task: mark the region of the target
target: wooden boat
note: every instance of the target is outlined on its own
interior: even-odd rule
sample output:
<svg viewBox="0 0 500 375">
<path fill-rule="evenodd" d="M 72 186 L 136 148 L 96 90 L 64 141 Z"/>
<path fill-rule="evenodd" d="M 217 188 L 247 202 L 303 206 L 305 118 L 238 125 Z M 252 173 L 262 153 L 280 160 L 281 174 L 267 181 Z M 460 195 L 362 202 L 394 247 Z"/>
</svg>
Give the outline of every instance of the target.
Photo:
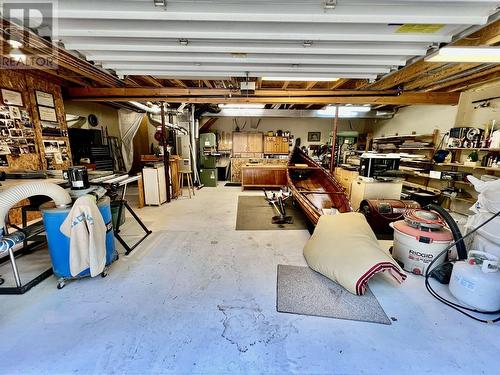
<svg viewBox="0 0 500 375">
<path fill-rule="evenodd" d="M 336 208 L 340 213 L 352 211 L 350 203 L 341 184 L 334 178 L 330 172 L 315 162 L 298 147 L 295 147 L 292 152 L 289 158 L 287 173 L 288 184 L 294 199 L 300 206 L 310 221 L 315 225 L 323 213 L 323 209 L 329 209 Z"/>
</svg>

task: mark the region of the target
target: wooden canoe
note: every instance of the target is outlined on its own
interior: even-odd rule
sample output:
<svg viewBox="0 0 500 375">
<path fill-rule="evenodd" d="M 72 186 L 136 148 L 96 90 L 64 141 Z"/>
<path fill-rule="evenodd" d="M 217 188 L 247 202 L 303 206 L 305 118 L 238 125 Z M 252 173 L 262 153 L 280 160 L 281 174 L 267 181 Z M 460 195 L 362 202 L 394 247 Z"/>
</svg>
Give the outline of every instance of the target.
<svg viewBox="0 0 500 375">
<path fill-rule="evenodd" d="M 333 177 L 331 173 L 315 162 L 296 146 L 289 157 L 287 172 L 288 185 L 295 201 L 298 203 L 310 221 L 315 225 L 323 213 L 322 209 L 327 209 L 336 208 L 340 213 L 352 211 L 350 203 L 341 184 Z"/>
</svg>

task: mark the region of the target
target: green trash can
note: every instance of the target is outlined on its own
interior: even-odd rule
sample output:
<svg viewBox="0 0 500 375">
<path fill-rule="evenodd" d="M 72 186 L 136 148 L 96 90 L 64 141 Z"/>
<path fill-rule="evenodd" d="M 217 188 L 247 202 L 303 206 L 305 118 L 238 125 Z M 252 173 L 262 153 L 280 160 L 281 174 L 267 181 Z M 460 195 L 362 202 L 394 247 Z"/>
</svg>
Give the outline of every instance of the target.
<svg viewBox="0 0 500 375">
<path fill-rule="evenodd" d="M 116 228 L 118 223 L 118 213 L 120 205 L 120 202 L 111 202 L 111 210 L 113 227 Z M 119 220 L 120 226 L 124 224 L 125 222 L 125 207 L 122 208 L 122 209 L 120 221 Z"/>
</svg>

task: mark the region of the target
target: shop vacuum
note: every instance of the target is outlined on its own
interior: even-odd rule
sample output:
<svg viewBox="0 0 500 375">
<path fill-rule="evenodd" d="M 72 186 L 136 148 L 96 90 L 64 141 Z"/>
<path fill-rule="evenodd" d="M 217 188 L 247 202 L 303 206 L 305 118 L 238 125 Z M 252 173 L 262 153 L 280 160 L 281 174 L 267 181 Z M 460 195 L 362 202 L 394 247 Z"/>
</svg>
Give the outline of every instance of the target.
<svg viewBox="0 0 500 375">
<path fill-rule="evenodd" d="M 382 200 L 366 200 L 361 203 L 360 211 L 364 214 L 375 233 L 386 233 L 392 229 L 394 230 L 394 243 L 392 255 L 406 271 L 425 276 L 425 284 L 427 289 L 435 298 L 462 313 L 478 321 L 492 323 L 500 321 L 500 318 L 489 320 L 480 319 L 465 311 L 486 314 L 500 314 L 500 257 L 490 253 L 472 250 L 468 252 L 464 240 L 500 215 L 500 211 L 464 236 L 463 237 L 454 219 L 439 205 L 427 205 L 423 211 L 417 202 L 412 201 Z M 462 305 L 447 300 L 436 292 L 429 283 L 431 277 L 436 279 L 443 284 L 449 284 L 450 292 Z M 457 261 L 448 260 L 449 253 L 455 246 Z"/>
</svg>

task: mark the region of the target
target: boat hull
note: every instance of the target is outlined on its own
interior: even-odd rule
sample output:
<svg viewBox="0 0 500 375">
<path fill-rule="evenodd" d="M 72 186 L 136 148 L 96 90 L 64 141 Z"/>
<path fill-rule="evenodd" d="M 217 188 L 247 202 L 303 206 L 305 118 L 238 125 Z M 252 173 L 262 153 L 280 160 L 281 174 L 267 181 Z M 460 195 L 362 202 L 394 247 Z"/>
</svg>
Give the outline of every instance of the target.
<svg viewBox="0 0 500 375">
<path fill-rule="evenodd" d="M 316 225 L 324 209 L 336 209 L 340 212 L 348 212 L 352 211 L 350 203 L 344 189 L 340 183 L 333 177 L 331 173 L 315 162 L 298 148 L 295 148 L 290 156 L 288 165 L 287 174 L 288 185 L 295 201 L 299 204 L 305 214 L 312 224 Z"/>
</svg>

